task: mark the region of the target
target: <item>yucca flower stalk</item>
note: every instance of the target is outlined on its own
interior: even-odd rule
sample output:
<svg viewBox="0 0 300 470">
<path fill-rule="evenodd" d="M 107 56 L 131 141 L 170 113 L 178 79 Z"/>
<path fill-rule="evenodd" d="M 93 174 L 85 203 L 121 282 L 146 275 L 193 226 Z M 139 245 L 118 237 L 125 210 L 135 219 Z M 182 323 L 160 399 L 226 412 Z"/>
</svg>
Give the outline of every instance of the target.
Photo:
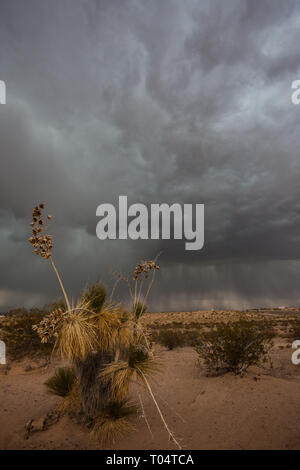
<svg viewBox="0 0 300 470">
<path fill-rule="evenodd" d="M 45 205 L 44 203 L 40 203 L 40 204 L 34 207 L 32 214 L 32 220 L 30 224 L 32 228 L 32 235 L 29 239 L 29 242 L 33 245 L 35 254 L 40 256 L 45 259 L 49 260 L 58 280 L 63 293 L 64 299 L 65 299 L 68 311 L 71 311 L 71 307 L 70 302 L 64 287 L 63 283 L 56 266 L 53 260 L 52 254 L 53 242 L 53 237 L 47 232 L 47 228 L 46 223 L 44 219 L 43 212 Z M 47 219 L 48 221 L 52 219 L 52 215 L 48 214 Z"/>
<path fill-rule="evenodd" d="M 133 306 L 133 310 L 134 316 L 138 321 L 139 313 L 143 313 L 145 308 L 148 297 L 154 282 L 155 276 L 156 271 L 160 269 L 159 265 L 157 265 L 156 261 L 159 255 L 157 255 L 155 259 L 148 261 L 144 261 L 138 264 L 135 269 L 133 277 L 134 285 Z M 148 287 L 144 296 L 143 295 L 143 286 L 145 282 L 150 276 L 150 281 Z"/>
</svg>

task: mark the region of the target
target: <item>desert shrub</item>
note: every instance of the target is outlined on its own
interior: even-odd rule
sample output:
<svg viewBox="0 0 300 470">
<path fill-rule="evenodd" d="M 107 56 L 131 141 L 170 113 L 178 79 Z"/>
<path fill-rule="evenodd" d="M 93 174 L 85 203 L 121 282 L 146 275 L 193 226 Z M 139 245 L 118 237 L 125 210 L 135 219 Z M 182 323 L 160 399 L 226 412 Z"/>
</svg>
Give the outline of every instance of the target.
<svg viewBox="0 0 300 470">
<path fill-rule="evenodd" d="M 8 357 L 12 360 L 20 359 L 26 356 L 32 357 L 39 356 L 50 356 L 54 345 L 41 343 L 38 333 L 32 329 L 33 325 L 40 322 L 43 318 L 44 312 L 37 313 L 37 310 L 33 310 L 27 311 L 26 309 L 22 309 L 22 313 L 15 313 L 1 319 L 0 328 L 0 337 L 6 344 Z"/>
<path fill-rule="evenodd" d="M 224 326 L 220 326 L 210 331 L 202 333 L 199 338 L 199 344 L 194 348 L 209 370 L 218 371 L 222 370 L 239 374 L 244 372 L 252 365 L 258 365 L 263 362 L 267 362 L 268 352 L 273 345 L 272 340 L 274 333 L 250 321 L 244 320 L 240 320 L 235 322 L 229 323 Z"/>
<path fill-rule="evenodd" d="M 199 330 L 190 329 L 186 329 L 184 332 L 184 341 L 186 346 L 191 346 L 193 347 L 197 345 L 199 341 L 199 337 L 200 333 Z"/>
<path fill-rule="evenodd" d="M 55 374 L 46 381 L 45 384 L 49 392 L 62 397 L 66 397 L 71 391 L 74 385 L 76 378 L 76 374 L 74 368 L 70 367 L 59 367 L 55 372 Z"/>
<path fill-rule="evenodd" d="M 90 286 L 83 292 L 82 297 L 83 302 L 88 304 L 90 309 L 94 311 L 95 312 L 100 312 L 103 306 L 106 299 L 107 292 L 105 286 L 99 281 L 96 282 Z"/>
<path fill-rule="evenodd" d="M 164 330 L 160 332 L 157 338 L 157 342 L 158 342 L 169 349 L 170 350 L 172 350 L 178 347 L 181 347 L 185 345 L 185 340 L 183 332 L 171 330 L 170 329 L 168 330 Z"/>
<path fill-rule="evenodd" d="M 289 329 L 288 330 L 287 335 L 286 335 L 288 339 L 293 340 L 299 340 L 300 338 L 300 321 L 298 320 L 296 320 L 292 322 Z"/>
<path fill-rule="evenodd" d="M 177 348 L 177 347 L 192 346 L 194 347 L 198 342 L 199 338 L 199 329 L 196 330 L 188 328 L 179 330 L 178 328 L 174 330 L 169 328 L 170 329 L 163 329 L 158 332 L 155 329 L 151 331 L 151 337 L 152 341 L 160 344 L 166 347 L 170 350 Z"/>
</svg>

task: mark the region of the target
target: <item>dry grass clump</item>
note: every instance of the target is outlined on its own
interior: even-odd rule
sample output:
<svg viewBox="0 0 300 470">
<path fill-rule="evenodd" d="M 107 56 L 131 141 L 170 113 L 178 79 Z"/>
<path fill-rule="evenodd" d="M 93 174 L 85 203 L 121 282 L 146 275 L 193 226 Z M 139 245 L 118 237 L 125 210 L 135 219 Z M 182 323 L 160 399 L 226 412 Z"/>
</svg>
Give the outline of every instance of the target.
<svg viewBox="0 0 300 470">
<path fill-rule="evenodd" d="M 78 311 L 73 311 L 66 313 L 60 329 L 57 333 L 57 339 L 56 346 L 61 356 L 69 360 L 81 360 L 85 358 L 89 352 L 96 347 L 97 339 L 95 328 L 91 320 L 85 311 L 80 310 Z"/>
<path fill-rule="evenodd" d="M 70 367 L 59 367 L 55 372 L 55 374 L 46 381 L 45 384 L 48 389 L 50 393 L 63 397 L 67 396 L 71 391 L 75 383 L 76 379 L 76 373 L 74 368 Z"/>
<path fill-rule="evenodd" d="M 156 400 L 148 379 L 159 368 L 147 335 L 140 320 L 146 309 L 146 301 L 154 281 L 155 273 L 160 269 L 155 260 L 138 263 L 131 280 L 118 273 L 113 292 L 119 280 L 126 280 L 133 305 L 128 313 L 120 305 L 113 302 L 112 297 L 106 302 L 106 289 L 99 281 L 85 290 L 76 304 L 70 302 L 52 256 L 52 236 L 48 234 L 42 215 L 44 204 L 34 207 L 31 225 L 33 233 L 29 240 L 33 244 L 36 253 L 49 260 L 61 287 L 66 304 L 66 309 L 58 307 L 49 313 L 34 329 L 40 336 L 42 343 L 47 344 L 54 341 L 54 349 L 71 362 L 74 368 L 76 377 L 64 399 L 63 409 L 73 414 L 77 406 L 77 414 L 83 414 L 84 420 L 102 443 L 113 442 L 119 437 L 133 428 L 127 417 L 133 414 L 133 406 L 128 404 L 128 399 L 130 384 L 137 381 L 148 390 L 166 429 L 173 442 L 181 448 L 168 426 Z M 59 394 L 65 394 L 68 379 L 59 371 L 59 377 L 50 379 L 50 387 Z M 141 407 L 143 407 L 141 396 L 138 391 Z"/>
<path fill-rule="evenodd" d="M 59 411 L 63 414 L 67 414 L 72 417 L 78 418 L 83 416 L 83 409 L 82 398 L 78 379 L 77 376 L 71 389 L 68 393 L 63 399 L 59 407 Z"/>
<path fill-rule="evenodd" d="M 114 444 L 119 439 L 124 436 L 129 432 L 135 429 L 134 425 L 128 420 L 129 417 L 137 415 L 138 410 L 135 404 L 129 403 L 127 399 L 124 399 L 120 401 L 111 401 L 103 411 L 101 416 L 95 419 L 95 421 L 92 433 L 99 441 L 104 446 L 108 444 Z"/>
</svg>

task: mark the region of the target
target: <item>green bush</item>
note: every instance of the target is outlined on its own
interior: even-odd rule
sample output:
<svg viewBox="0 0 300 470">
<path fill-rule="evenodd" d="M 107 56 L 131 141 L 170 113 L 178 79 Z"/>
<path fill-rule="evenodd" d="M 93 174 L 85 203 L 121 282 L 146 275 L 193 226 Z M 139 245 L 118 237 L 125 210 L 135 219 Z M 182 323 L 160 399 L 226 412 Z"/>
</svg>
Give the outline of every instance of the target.
<svg viewBox="0 0 300 470">
<path fill-rule="evenodd" d="M 236 374 L 240 374 L 244 372 L 252 365 L 258 365 L 262 362 L 266 362 L 268 357 L 268 352 L 273 345 L 272 340 L 274 336 L 274 332 L 256 323 L 246 320 L 240 320 L 216 328 L 210 331 L 202 333 L 199 338 L 199 342 L 195 348 L 200 360 L 202 359 L 209 370 L 232 372 Z"/>
<path fill-rule="evenodd" d="M 54 375 L 45 382 L 46 386 L 51 393 L 59 396 L 64 397 L 70 392 L 72 388 L 75 383 L 76 378 L 76 374 L 74 368 L 70 367 L 61 367 L 56 370 Z"/>
<path fill-rule="evenodd" d="M 25 309 L 17 309 L 19 310 L 9 312 L 0 322 L 0 339 L 6 343 L 8 357 L 13 360 L 20 359 L 26 356 L 32 357 L 37 356 L 50 356 L 54 345 L 41 343 L 40 338 L 35 330 L 33 331 L 32 326 L 40 322 L 44 316 L 45 312 L 34 309 L 28 311 Z"/>
</svg>

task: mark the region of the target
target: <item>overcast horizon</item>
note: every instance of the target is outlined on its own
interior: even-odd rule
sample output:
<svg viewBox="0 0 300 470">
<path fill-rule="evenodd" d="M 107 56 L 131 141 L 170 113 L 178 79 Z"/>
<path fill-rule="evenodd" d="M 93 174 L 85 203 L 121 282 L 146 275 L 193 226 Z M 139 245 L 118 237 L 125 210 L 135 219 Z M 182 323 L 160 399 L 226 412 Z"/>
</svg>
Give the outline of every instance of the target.
<svg viewBox="0 0 300 470">
<path fill-rule="evenodd" d="M 47 212 L 53 214 L 51 229 L 54 235 L 53 255 L 68 292 L 75 298 L 86 285 L 100 277 L 109 289 L 112 284 L 110 268 L 131 274 L 139 260 L 154 258 L 160 251 L 160 270 L 148 305 L 151 311 L 300 305 L 300 174 L 299 141 L 300 106 L 291 103 L 291 83 L 300 78 L 300 3 L 296 1 L 262 0 L 207 0 L 183 2 L 179 0 L 25 0 L 2 0 L 0 26 L 0 79 L 6 82 L 6 104 L 0 104 L 1 171 L 0 176 L 0 313 L 15 307 L 41 306 L 61 296 L 59 286 L 49 263 L 34 254 L 28 241 L 32 209 L 38 202 L 47 202 Z M 101 202 L 117 205 L 119 195 L 128 195 L 128 203 L 205 204 L 205 243 L 201 251 L 185 251 L 184 240 L 99 240 L 96 235 L 96 208 Z M 121 299 L 126 297 L 124 288 L 118 293 Z"/>
</svg>

